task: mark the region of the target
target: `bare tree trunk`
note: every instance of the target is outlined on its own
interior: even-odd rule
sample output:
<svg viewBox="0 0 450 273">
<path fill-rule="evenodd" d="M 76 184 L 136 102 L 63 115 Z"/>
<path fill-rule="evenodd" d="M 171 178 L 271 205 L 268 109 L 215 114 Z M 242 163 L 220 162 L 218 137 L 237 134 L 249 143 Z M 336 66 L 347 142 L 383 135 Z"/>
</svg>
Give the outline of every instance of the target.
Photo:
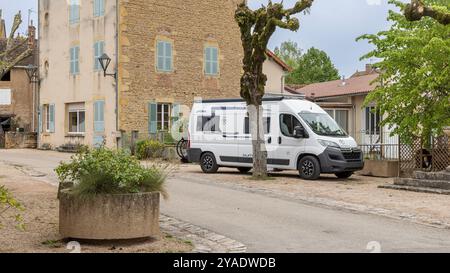
<svg viewBox="0 0 450 273">
<path fill-rule="evenodd" d="M 249 120 L 250 126 L 250 130 L 252 137 L 253 159 L 253 177 L 258 179 L 267 177 L 267 151 L 265 143 L 264 133 L 263 118 L 263 106 L 248 105 Z"/>
</svg>

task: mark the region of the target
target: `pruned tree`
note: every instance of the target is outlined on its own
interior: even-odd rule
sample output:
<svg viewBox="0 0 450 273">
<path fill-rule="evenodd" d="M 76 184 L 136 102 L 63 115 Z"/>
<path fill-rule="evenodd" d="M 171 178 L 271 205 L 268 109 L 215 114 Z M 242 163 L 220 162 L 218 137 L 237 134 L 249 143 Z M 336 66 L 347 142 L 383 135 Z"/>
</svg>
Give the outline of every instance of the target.
<svg viewBox="0 0 450 273">
<path fill-rule="evenodd" d="M 248 7 L 245 0 L 239 4 L 235 14 L 235 18 L 240 28 L 244 54 L 243 61 L 243 74 L 241 80 L 241 96 L 247 103 L 250 122 L 250 130 L 252 135 L 253 155 L 253 178 L 265 178 L 267 175 L 267 152 L 264 138 L 263 121 L 263 113 L 262 104 L 267 77 L 263 72 L 263 65 L 267 57 L 266 50 L 270 39 L 277 27 L 294 31 L 298 30 L 299 26 L 299 20 L 292 16 L 310 8 L 313 4 L 313 0 L 305 0 L 297 1 L 293 8 L 287 9 L 283 8 L 283 3 L 274 3 L 270 0 L 266 6 L 262 5 L 259 9 L 253 10 Z"/>
<path fill-rule="evenodd" d="M 23 60 L 33 54 L 33 48 L 30 46 L 26 46 L 28 39 L 24 37 L 15 37 L 15 35 L 22 22 L 21 11 L 15 15 L 13 24 L 9 35 L 6 41 L 6 45 L 0 53 L 0 79 L 7 73 L 15 66 Z"/>
<path fill-rule="evenodd" d="M 406 5 L 404 10 L 405 16 L 408 21 L 418 21 L 425 17 L 429 17 L 433 18 L 443 25 L 447 25 L 450 24 L 450 11 L 444 7 L 431 5 L 429 6 L 424 4 L 423 0 L 411 0 L 411 3 Z"/>
</svg>

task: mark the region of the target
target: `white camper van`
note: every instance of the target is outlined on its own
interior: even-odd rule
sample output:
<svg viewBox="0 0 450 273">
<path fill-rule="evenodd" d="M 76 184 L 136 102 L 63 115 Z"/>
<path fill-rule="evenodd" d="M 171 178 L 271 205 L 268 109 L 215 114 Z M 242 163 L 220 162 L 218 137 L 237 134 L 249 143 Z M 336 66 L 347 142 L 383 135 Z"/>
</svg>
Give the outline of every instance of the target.
<svg viewBox="0 0 450 273">
<path fill-rule="evenodd" d="M 268 153 L 268 168 L 275 170 L 298 170 L 301 178 L 311 180 L 317 179 L 321 173 L 332 173 L 341 178 L 348 178 L 356 171 L 363 169 L 364 164 L 362 151 L 358 147 L 354 139 L 347 134 L 326 112 L 317 105 L 300 97 L 278 96 L 270 96 L 263 99 L 263 115 L 266 145 Z M 192 162 L 198 162 L 205 173 L 216 173 L 219 167 L 229 167 L 236 168 L 243 173 L 251 171 L 253 161 L 252 156 L 252 138 L 250 134 L 249 118 L 246 103 L 240 99 L 219 99 L 194 102 L 190 117 L 188 159 Z"/>
</svg>

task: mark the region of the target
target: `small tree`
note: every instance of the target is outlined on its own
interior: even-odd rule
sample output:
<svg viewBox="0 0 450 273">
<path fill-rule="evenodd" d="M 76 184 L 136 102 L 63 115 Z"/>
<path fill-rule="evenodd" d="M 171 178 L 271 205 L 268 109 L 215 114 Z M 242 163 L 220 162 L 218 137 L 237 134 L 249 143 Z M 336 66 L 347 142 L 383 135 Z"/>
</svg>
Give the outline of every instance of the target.
<svg viewBox="0 0 450 273">
<path fill-rule="evenodd" d="M 266 59 L 266 51 L 269 40 L 276 29 L 278 27 L 295 31 L 299 29 L 299 20 L 293 16 L 311 7 L 313 0 L 305 0 L 297 1 L 294 7 L 289 9 L 285 9 L 282 3 L 273 3 L 269 0 L 268 4 L 256 10 L 252 10 L 247 6 L 246 1 L 242 1 L 239 5 L 235 13 L 235 18 L 240 28 L 243 48 L 244 52 L 243 65 L 244 72 L 241 79 L 241 97 L 247 102 L 250 121 L 250 128 L 252 136 L 253 152 L 253 178 L 265 178 L 267 175 L 267 152 L 264 139 L 263 120 L 262 102 L 267 78 L 263 71 L 263 65 Z"/>
<path fill-rule="evenodd" d="M 297 43 L 289 40 L 284 42 L 278 47 L 274 48 L 274 53 L 280 58 L 288 65 L 292 68 L 295 69 L 298 65 L 300 57 L 301 59 L 302 54 L 302 50 L 298 45 Z"/>
<path fill-rule="evenodd" d="M 422 0 L 411 0 L 411 3 L 406 5 L 404 11 L 405 16 L 408 21 L 418 21 L 425 17 L 429 17 L 433 18 L 442 24 L 446 25 L 450 24 L 450 12 L 447 8 L 443 6 L 443 1 L 433 1 L 436 3 L 431 3 L 431 5 L 425 5 Z M 439 5 L 439 2 L 442 2 L 442 5 Z"/>
<path fill-rule="evenodd" d="M 20 26 L 22 22 L 20 10 L 19 13 L 15 15 L 13 24 L 9 35 L 6 42 L 6 46 L 2 52 L 0 52 L 0 79 L 22 60 L 32 55 L 34 49 L 28 46 L 26 48 L 25 46 L 28 41 L 28 39 L 24 37 L 15 37 L 16 32 Z"/>
<path fill-rule="evenodd" d="M 339 79 L 339 73 L 327 53 L 321 50 L 312 47 L 299 59 L 297 65 L 287 78 L 287 83 L 298 84 L 308 84 L 320 82 L 330 81 Z"/>
<path fill-rule="evenodd" d="M 380 32 L 375 35 L 364 35 L 357 39 L 366 39 L 375 46 L 375 50 L 362 57 L 365 58 L 377 58 L 381 61 L 375 65 L 382 71 L 377 80 L 377 88 L 366 98 L 366 104 L 376 102 L 381 114 L 384 118 L 382 124 L 393 126 L 393 133 L 399 135 L 403 141 L 409 142 L 415 137 L 421 137 L 425 141 L 429 140 L 429 136 L 441 134 L 444 127 L 450 124 L 450 28 L 431 19 L 426 19 L 413 22 L 408 21 L 403 14 L 390 11 L 388 19 L 393 23 L 391 29 Z M 405 9 L 405 5 L 401 1 L 389 0 L 399 8 Z M 435 1 L 427 0 L 428 4 Z"/>
</svg>

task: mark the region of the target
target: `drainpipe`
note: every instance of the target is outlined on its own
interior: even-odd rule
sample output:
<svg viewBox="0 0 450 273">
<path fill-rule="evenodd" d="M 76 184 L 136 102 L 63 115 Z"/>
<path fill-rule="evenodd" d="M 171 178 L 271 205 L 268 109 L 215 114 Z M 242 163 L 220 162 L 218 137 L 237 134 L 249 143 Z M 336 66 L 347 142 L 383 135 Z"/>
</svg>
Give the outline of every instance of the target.
<svg viewBox="0 0 450 273">
<path fill-rule="evenodd" d="M 119 130 L 119 101 L 118 103 L 119 95 L 119 44 L 119 15 L 120 11 L 119 6 L 119 0 L 116 0 L 116 40 L 115 38 L 116 46 L 115 50 L 116 52 L 116 71 L 115 84 L 116 82 L 115 91 L 115 104 L 116 124 L 116 135 Z M 116 140 L 117 148 L 119 148 L 119 137 L 116 136 Z M 120 136 L 120 140 L 121 138 L 123 136 Z"/>
</svg>

